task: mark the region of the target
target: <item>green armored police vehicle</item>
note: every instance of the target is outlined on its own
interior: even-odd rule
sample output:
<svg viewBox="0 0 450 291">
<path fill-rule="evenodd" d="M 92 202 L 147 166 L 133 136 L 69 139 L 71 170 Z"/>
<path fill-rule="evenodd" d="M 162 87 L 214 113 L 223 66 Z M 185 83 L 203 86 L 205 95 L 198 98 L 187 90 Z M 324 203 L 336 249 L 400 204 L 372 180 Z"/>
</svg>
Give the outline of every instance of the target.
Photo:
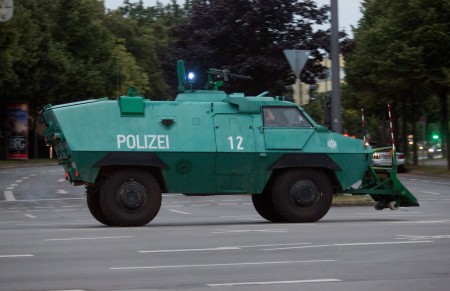
<svg viewBox="0 0 450 291">
<path fill-rule="evenodd" d="M 117 100 L 99 99 L 45 107 L 42 112 L 42 121 L 46 126 L 46 142 L 54 147 L 60 164 L 64 167 L 67 179 L 75 185 L 86 185 L 88 209 L 98 221 L 109 226 L 139 226 L 147 224 L 157 215 L 161 205 L 162 193 L 182 193 L 186 195 L 218 195 L 251 194 L 255 209 L 264 218 L 273 222 L 312 222 L 320 219 L 329 211 L 335 193 L 348 193 L 356 195 L 370 195 L 376 202 L 377 209 L 419 205 L 416 199 L 396 178 L 394 150 L 394 167 L 379 169 L 371 167 L 372 148 L 363 141 L 338 134 L 318 124 L 298 105 L 279 98 L 267 97 L 266 93 L 248 97 L 241 93 L 227 94 L 219 89 L 225 79 L 233 74 L 212 68 L 208 72 L 208 82 L 202 90 L 187 89 L 184 62 L 178 61 L 179 93 L 175 101 L 151 101 L 139 96 L 132 90 Z M 360 180 L 359 186 L 351 187 Z"/>
</svg>

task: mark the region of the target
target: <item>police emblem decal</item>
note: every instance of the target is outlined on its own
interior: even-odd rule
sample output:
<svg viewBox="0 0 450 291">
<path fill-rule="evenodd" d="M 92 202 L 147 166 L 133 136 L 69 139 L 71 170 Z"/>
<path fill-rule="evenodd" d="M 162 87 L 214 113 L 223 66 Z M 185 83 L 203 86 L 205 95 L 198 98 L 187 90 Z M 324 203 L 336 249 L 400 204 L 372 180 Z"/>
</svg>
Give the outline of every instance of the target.
<svg viewBox="0 0 450 291">
<path fill-rule="evenodd" d="M 336 149 L 338 145 L 337 146 L 337 142 L 333 139 L 328 139 L 327 143 L 327 147 L 331 149 Z"/>
</svg>

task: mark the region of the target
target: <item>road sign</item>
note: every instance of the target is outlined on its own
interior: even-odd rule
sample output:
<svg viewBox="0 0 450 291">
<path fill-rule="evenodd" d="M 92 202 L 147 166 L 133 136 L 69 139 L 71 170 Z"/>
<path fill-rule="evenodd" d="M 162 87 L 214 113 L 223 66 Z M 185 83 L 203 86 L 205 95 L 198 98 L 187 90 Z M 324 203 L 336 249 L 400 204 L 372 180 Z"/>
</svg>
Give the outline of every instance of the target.
<svg viewBox="0 0 450 291">
<path fill-rule="evenodd" d="M 283 51 L 285 55 L 285 56 L 293 71 L 297 79 L 298 78 L 299 78 L 301 72 L 306 63 L 311 52 L 310 50 L 285 50 Z"/>
<path fill-rule="evenodd" d="M 13 0 L 0 0 L 0 22 L 5 22 L 11 19 L 13 15 Z"/>
</svg>

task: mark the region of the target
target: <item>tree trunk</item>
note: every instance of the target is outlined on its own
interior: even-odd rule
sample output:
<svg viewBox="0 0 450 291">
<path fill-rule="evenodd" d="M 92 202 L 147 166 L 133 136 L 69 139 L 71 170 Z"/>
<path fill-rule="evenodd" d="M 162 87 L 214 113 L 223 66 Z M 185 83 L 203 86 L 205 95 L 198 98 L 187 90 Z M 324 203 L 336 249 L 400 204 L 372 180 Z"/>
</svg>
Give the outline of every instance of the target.
<svg viewBox="0 0 450 291">
<path fill-rule="evenodd" d="M 412 125 L 412 134 L 415 141 L 417 138 L 417 121 L 416 123 L 417 115 L 416 104 L 414 96 L 412 96 L 410 97 L 411 101 L 411 119 L 410 121 Z M 417 144 L 416 142 L 413 142 L 413 163 L 414 165 L 418 165 L 418 161 Z"/>
<path fill-rule="evenodd" d="M 407 110 L 406 99 L 405 95 L 402 95 L 401 100 L 402 106 L 401 104 L 402 110 L 402 134 L 402 138 L 404 146 L 403 152 L 409 159 L 409 145 L 407 135 L 408 137 L 407 130 L 407 117 L 406 119 L 407 114 Z"/>
<path fill-rule="evenodd" d="M 442 148 L 443 154 L 447 159 L 447 167 L 450 171 L 450 156 L 448 153 L 448 146 L 450 142 L 449 128 L 448 124 L 449 122 L 448 103 L 448 99 L 449 87 L 444 87 L 439 91 L 439 95 L 441 110 L 441 130 Z"/>
</svg>

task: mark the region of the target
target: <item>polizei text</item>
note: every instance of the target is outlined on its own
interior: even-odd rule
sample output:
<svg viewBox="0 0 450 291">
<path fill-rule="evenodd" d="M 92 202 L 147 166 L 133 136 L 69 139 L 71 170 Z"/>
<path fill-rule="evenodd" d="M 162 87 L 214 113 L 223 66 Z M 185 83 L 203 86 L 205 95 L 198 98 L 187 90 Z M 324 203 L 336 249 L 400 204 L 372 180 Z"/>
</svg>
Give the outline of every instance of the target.
<svg viewBox="0 0 450 291">
<path fill-rule="evenodd" d="M 162 149 L 166 150 L 170 149 L 169 136 L 167 135 L 117 135 L 117 145 L 118 149 L 128 148 L 129 149 L 155 149 L 162 150 Z"/>
</svg>

